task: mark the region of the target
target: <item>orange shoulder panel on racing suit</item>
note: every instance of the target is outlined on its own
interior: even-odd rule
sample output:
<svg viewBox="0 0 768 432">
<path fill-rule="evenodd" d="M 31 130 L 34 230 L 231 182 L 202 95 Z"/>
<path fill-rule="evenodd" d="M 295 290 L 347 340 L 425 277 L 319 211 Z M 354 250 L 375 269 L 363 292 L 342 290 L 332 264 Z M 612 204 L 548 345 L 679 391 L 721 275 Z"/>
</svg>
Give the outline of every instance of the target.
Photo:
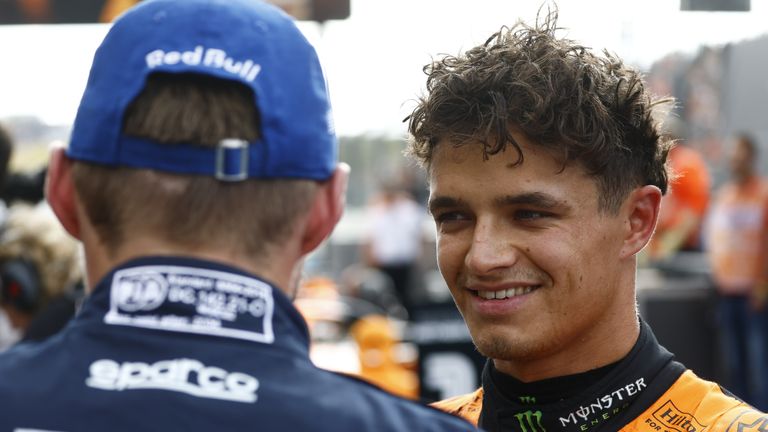
<svg viewBox="0 0 768 432">
<path fill-rule="evenodd" d="M 483 389 L 481 388 L 472 393 L 458 396 L 433 403 L 432 406 L 448 413 L 461 417 L 477 426 L 479 421 L 479 418 L 482 407 L 483 393 Z"/>
<path fill-rule="evenodd" d="M 746 404 L 724 393 L 717 384 L 700 378 L 688 370 L 659 398 L 638 417 L 626 420 L 625 425 L 619 430 L 623 432 L 759 432 L 768 432 L 768 416 Z M 476 425 L 478 424 L 483 402 L 483 390 L 479 389 L 472 393 L 433 403 L 436 408 L 461 417 Z"/>
</svg>

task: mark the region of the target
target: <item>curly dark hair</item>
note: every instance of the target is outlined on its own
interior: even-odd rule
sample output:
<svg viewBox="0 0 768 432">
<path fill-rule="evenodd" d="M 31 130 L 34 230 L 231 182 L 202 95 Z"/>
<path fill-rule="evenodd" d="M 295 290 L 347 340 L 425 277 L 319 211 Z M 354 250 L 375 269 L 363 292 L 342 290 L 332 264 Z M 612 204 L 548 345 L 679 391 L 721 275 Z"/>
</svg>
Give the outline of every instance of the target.
<svg viewBox="0 0 768 432">
<path fill-rule="evenodd" d="M 653 111 L 657 105 L 673 101 L 669 98 L 656 100 L 647 93 L 640 72 L 624 65 L 621 59 L 607 52 L 600 56 L 573 41 L 557 37 L 557 10 L 546 13 L 533 27 L 519 21 L 514 27 L 503 27 L 483 44 L 457 56 L 447 55 L 423 67 L 427 77 L 426 94 L 418 99 L 416 108 L 406 119 L 411 137 L 407 152 L 428 169 L 435 146 L 444 141 L 457 146 L 472 142 L 482 143 L 485 158 L 504 151 L 509 143 L 518 153 L 517 165 L 523 163 L 523 152 L 509 130 L 519 131 L 536 144 L 549 149 L 562 157 L 563 167 L 572 162 L 580 163 L 597 180 L 601 193 L 599 210 L 615 213 L 630 190 L 640 185 L 656 185 L 666 194 L 668 179 L 666 161 L 671 142 L 661 136 Z"/>
</svg>

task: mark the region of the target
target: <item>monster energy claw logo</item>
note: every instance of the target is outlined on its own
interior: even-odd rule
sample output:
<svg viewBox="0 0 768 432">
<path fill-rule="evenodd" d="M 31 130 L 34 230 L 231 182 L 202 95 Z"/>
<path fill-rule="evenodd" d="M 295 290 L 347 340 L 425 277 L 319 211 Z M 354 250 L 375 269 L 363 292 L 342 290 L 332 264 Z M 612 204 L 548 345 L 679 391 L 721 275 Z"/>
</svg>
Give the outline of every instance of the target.
<svg viewBox="0 0 768 432">
<path fill-rule="evenodd" d="M 546 432 L 546 430 L 542 424 L 542 411 L 529 411 L 531 410 L 515 414 L 515 417 L 518 421 L 522 432 Z"/>
</svg>

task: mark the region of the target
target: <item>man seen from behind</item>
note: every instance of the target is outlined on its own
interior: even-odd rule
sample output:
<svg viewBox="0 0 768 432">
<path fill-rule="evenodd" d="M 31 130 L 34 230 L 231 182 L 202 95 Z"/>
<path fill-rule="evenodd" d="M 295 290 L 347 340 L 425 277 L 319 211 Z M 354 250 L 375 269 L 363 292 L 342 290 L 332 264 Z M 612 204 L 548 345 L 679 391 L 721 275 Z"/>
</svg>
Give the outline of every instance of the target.
<svg viewBox="0 0 768 432">
<path fill-rule="evenodd" d="M 65 228 L 83 242 L 89 295 L 76 318 L 61 333 L 42 344 L 16 348 L 0 357 L 0 430 L 95 431 L 181 430 L 186 431 L 454 431 L 475 429 L 461 419 L 393 396 L 360 381 L 315 368 L 309 358 L 307 326 L 292 304 L 303 259 L 331 233 L 343 210 L 348 168 L 339 164 L 325 84 L 315 52 L 288 16 L 276 8 L 256 0 L 146 0 L 117 19 L 96 54 L 68 148 L 52 152 L 46 197 Z"/>
</svg>

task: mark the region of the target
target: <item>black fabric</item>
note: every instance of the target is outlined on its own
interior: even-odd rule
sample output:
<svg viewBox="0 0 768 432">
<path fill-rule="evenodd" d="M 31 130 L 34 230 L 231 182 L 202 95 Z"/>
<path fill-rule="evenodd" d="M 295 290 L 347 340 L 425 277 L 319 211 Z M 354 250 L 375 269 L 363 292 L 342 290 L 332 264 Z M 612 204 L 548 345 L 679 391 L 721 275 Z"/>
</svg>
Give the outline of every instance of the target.
<svg viewBox="0 0 768 432">
<path fill-rule="evenodd" d="M 84 297 L 84 289 L 81 283 L 77 283 L 79 284 L 69 292 L 51 299 L 34 317 L 25 331 L 19 343 L 34 342 L 42 341 L 54 335 L 64 328 L 71 319 L 75 316 L 76 312 Z"/>
<path fill-rule="evenodd" d="M 559 377 L 528 383 L 522 382 L 511 376 L 503 373 L 496 369 L 493 361 L 488 361 L 486 366 L 489 370 L 491 380 L 499 392 L 508 399 L 518 399 L 523 397 L 527 400 L 534 400 L 538 403 L 551 403 L 576 396 L 585 388 L 609 374 L 619 362 L 614 363 L 583 373 Z"/>
<path fill-rule="evenodd" d="M 499 379 L 502 374 L 495 370 L 490 359 L 483 372 L 484 401 L 479 423 L 481 427 L 490 432 L 503 431 L 507 432 L 580 431 L 614 431 L 629 423 L 644 411 L 672 385 L 685 370 L 683 365 L 673 360 L 673 355 L 659 345 L 649 326 L 641 321 L 641 330 L 637 341 L 628 355 L 617 363 L 581 374 L 544 380 L 536 383 L 522 383 L 510 377 Z M 562 386 L 562 394 L 557 398 L 557 386 Z"/>
</svg>

